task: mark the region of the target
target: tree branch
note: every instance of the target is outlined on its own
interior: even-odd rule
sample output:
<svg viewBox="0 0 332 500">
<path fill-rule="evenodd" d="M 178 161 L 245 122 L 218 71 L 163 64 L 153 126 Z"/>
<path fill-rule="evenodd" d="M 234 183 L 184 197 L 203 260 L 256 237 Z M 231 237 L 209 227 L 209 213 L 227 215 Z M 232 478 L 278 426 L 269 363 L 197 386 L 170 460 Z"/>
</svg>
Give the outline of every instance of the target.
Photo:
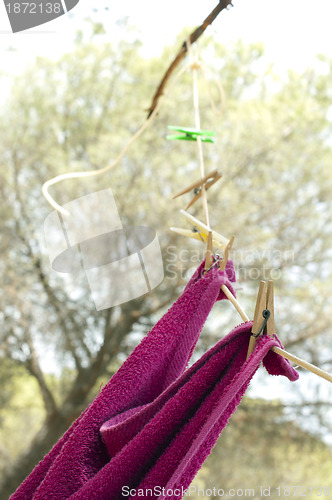
<svg viewBox="0 0 332 500">
<path fill-rule="evenodd" d="M 116 323 L 115 328 L 111 321 L 111 307 L 107 312 L 104 329 L 104 340 L 93 362 L 87 368 L 83 368 L 76 378 L 70 391 L 66 397 L 63 407 L 66 414 L 70 414 L 72 410 L 83 403 L 86 399 L 90 391 L 95 384 L 98 378 L 105 368 L 118 353 L 120 349 L 122 340 L 131 330 L 133 324 L 137 321 L 137 317 L 133 317 L 128 313 L 123 312 Z"/>
<path fill-rule="evenodd" d="M 74 359 L 77 370 L 80 371 L 82 368 L 81 360 L 76 353 L 71 334 L 62 315 L 62 308 L 53 290 L 49 285 L 42 267 L 42 262 L 39 256 L 35 255 L 29 241 L 24 235 L 20 221 L 22 217 L 28 224 L 30 222 L 28 217 L 25 212 L 18 179 L 19 165 L 18 167 L 16 152 L 15 150 L 12 155 L 14 174 L 14 180 L 16 199 L 19 204 L 21 217 L 15 221 L 16 227 L 16 234 L 26 247 L 27 253 L 35 267 L 41 283 L 50 303 L 58 315 L 60 325 L 65 333 L 66 342 Z M 74 326 L 75 331 L 79 330 L 78 325 L 73 315 L 69 316 Z M 89 358 L 91 354 L 87 349 L 85 343 L 81 340 L 81 345 L 86 351 Z"/>
<path fill-rule="evenodd" d="M 188 50 L 187 41 L 184 41 L 179 51 L 164 75 L 154 95 L 151 106 L 148 110 L 148 118 L 156 108 L 159 99 L 163 93 L 169 79 L 176 68 L 180 63 L 185 56 Z M 190 44 L 195 43 L 198 39 L 204 32 L 208 26 L 212 24 L 221 11 L 227 8 L 231 4 L 231 0 L 220 0 L 219 3 L 208 16 L 199 27 L 196 28 L 190 35 Z"/>
<path fill-rule="evenodd" d="M 26 336 L 26 341 L 29 347 L 30 351 L 30 355 L 25 364 L 26 368 L 27 368 L 31 375 L 35 377 L 39 385 L 42 397 L 47 414 L 49 418 L 57 413 L 57 407 L 54 399 L 50 390 L 49 389 L 39 364 L 38 359 L 33 344 L 32 339 L 28 333 Z"/>
</svg>

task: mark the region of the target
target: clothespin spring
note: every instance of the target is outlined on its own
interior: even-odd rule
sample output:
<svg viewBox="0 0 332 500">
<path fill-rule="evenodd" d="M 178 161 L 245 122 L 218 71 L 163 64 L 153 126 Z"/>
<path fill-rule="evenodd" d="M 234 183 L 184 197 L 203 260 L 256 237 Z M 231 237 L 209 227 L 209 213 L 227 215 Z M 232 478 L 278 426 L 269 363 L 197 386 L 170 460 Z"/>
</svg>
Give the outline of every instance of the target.
<svg viewBox="0 0 332 500">
<path fill-rule="evenodd" d="M 198 234 L 204 244 L 205 242 L 199 229 L 195 226 L 193 229 L 193 232 L 198 233 Z"/>
<path fill-rule="evenodd" d="M 222 258 L 218 255 L 217 254 L 214 258 L 215 258 L 215 260 L 211 266 L 205 271 L 205 275 L 209 270 L 210 272 L 210 270 L 213 266 L 218 265 L 218 264 L 221 259 Z M 211 257 L 213 258 L 213 256 Z"/>
<path fill-rule="evenodd" d="M 271 313 L 268 309 L 266 309 L 262 312 L 262 316 L 265 318 L 261 328 L 260 329 L 258 333 L 254 334 L 252 334 L 252 337 L 257 338 L 264 332 L 263 335 L 265 334 L 264 330 L 270 317 Z"/>
</svg>

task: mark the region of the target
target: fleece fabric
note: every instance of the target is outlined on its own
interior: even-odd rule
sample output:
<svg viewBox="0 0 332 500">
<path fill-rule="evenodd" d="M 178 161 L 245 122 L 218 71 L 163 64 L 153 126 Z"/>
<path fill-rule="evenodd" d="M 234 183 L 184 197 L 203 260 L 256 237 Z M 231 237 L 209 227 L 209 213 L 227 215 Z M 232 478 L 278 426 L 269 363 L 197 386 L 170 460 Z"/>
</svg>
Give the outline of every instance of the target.
<svg viewBox="0 0 332 500">
<path fill-rule="evenodd" d="M 35 468 L 11 497 L 11 500 L 23 500 L 66 499 L 76 495 L 80 498 L 90 498 L 90 492 L 81 491 L 108 463 L 110 458 L 99 431 L 104 422 L 128 412 L 134 414 L 139 407 L 147 405 L 157 399 L 184 371 L 198 339 L 200 332 L 215 301 L 227 298 L 220 289 L 224 283 L 235 296 L 232 284 L 235 280 L 235 276 L 233 263 L 229 261 L 224 272 L 214 266 L 204 275 L 204 262 L 199 266 L 179 298 L 136 348 L 91 404 L 81 415 L 53 448 Z M 102 498 L 112 498 L 104 491 Z"/>
<path fill-rule="evenodd" d="M 283 347 L 277 337 L 264 336 L 258 339 L 256 348 L 247 362 L 246 359 L 252 322 L 248 322 L 240 325 L 206 353 L 199 360 L 152 402 L 117 415 L 105 423 L 101 428 L 101 434 L 110 456 L 110 462 L 77 492 L 71 496 L 71 500 L 87 499 L 112 500 L 123 498 L 159 498 L 176 499 L 181 498 L 213 447 L 218 437 L 238 405 L 254 374 L 262 361 L 269 373 L 275 375 L 284 375 L 292 381 L 297 380 L 298 375 L 287 360 L 269 350 L 274 346 Z"/>
</svg>

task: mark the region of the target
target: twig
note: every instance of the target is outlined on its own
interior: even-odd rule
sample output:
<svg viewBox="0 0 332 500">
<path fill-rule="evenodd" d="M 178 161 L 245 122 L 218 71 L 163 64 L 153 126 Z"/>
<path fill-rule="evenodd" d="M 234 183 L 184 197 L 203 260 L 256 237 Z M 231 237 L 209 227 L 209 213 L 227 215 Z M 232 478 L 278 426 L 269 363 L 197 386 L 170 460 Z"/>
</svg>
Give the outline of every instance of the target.
<svg viewBox="0 0 332 500">
<path fill-rule="evenodd" d="M 151 106 L 148 110 L 148 118 L 154 111 L 157 105 L 158 101 L 160 97 L 163 93 L 168 81 L 175 69 L 186 55 L 188 49 L 187 44 L 187 40 L 185 40 L 182 45 L 178 53 L 167 70 L 159 85 L 153 98 Z M 190 35 L 189 39 L 191 44 L 195 43 L 199 37 L 203 34 L 207 27 L 212 24 L 221 11 L 227 8 L 231 4 L 231 0 L 220 0 L 219 3 L 208 16 L 199 27 L 196 28 Z"/>
<path fill-rule="evenodd" d="M 248 317 L 229 289 L 228 289 L 226 285 L 222 285 L 221 288 L 222 290 L 233 305 L 241 317 L 244 322 L 246 322 L 250 321 Z"/>
<path fill-rule="evenodd" d="M 319 368 L 312 364 L 305 361 L 278 347 L 273 347 L 272 350 L 273 351 L 283 357 L 291 361 L 321 377 L 322 378 L 326 379 L 327 381 L 332 382 L 332 375 Z"/>
</svg>

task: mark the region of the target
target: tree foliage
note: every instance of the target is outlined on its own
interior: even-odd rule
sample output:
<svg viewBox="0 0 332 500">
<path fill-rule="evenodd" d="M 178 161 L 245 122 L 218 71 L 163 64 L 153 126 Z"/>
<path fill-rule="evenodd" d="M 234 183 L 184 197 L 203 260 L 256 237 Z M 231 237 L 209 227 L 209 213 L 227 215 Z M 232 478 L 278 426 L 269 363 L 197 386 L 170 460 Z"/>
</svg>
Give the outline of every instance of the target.
<svg viewBox="0 0 332 500">
<path fill-rule="evenodd" d="M 198 178 L 195 144 L 165 141 L 167 124 L 192 126 L 191 73 L 185 74 L 165 103 L 153 125 L 131 149 L 118 166 L 103 176 L 80 181 L 68 181 L 52 188 L 52 193 L 60 204 L 106 187 L 112 187 L 123 223 L 127 225 L 149 225 L 157 230 L 164 256 L 165 280 L 152 293 L 122 305 L 96 313 L 86 281 L 81 281 L 79 301 L 69 293 L 75 278 L 65 280 L 50 269 L 42 240 L 42 224 L 51 209 L 41 195 L 42 183 L 60 173 L 93 169 L 105 166 L 115 157 L 144 120 L 144 113 L 172 49 L 167 49 L 161 60 L 141 58 L 138 43 L 106 42 L 104 34 L 97 34 L 89 40 L 79 39 L 76 48 L 55 62 L 40 58 L 13 82 L 10 98 L 2 107 L 0 157 L 1 165 L 1 270 L 3 285 L 0 292 L 1 350 L 1 376 L 8 384 L 3 386 L 6 420 L 15 412 L 20 385 L 30 392 L 24 410 L 28 415 L 31 404 L 44 419 L 39 428 L 32 424 L 30 434 L 23 425 L 20 432 L 25 442 L 15 448 L 22 454 L 15 467 L 12 462 L 18 458 L 9 444 L 2 445 L 2 453 L 12 472 L 5 476 L 1 498 L 16 487 L 92 399 L 101 383 L 105 382 L 180 292 L 192 268 L 196 267 L 204 254 L 203 246 L 176 236 L 167 229 L 172 225 L 180 227 L 178 209 L 183 207 L 183 197 L 170 203 L 171 194 Z M 233 255 L 242 291 L 238 297 L 248 311 L 253 311 L 258 282 L 262 278 L 274 278 L 276 287 L 276 323 L 283 343 L 295 353 L 332 372 L 330 321 L 332 276 L 330 263 L 332 235 L 330 194 L 332 185 L 331 162 L 331 94 L 329 88 L 332 62 L 324 60 L 320 71 L 309 70 L 300 75 L 290 71 L 286 77 L 278 78 L 264 60 L 262 46 L 246 46 L 240 42 L 230 49 L 208 40 L 205 62 L 212 61 L 224 88 L 227 103 L 222 115 L 215 115 L 210 107 L 209 92 L 216 100 L 217 94 L 212 79 L 209 91 L 200 79 L 202 128 L 217 130 L 217 145 L 205 148 L 207 172 L 219 167 L 225 178 L 208 192 L 212 224 L 219 233 L 237 236 Z M 301 425 L 308 414 L 317 419 L 321 429 L 331 430 L 331 417 L 324 411 L 328 397 L 325 388 L 316 390 L 316 404 L 299 382 L 292 392 L 301 402 L 294 410 Z M 239 322 L 230 304 L 215 307 L 198 347 L 199 354 Z M 268 434 L 271 420 L 276 422 L 280 416 L 277 412 L 270 417 L 257 405 L 263 435 Z M 292 442 L 285 439 L 282 428 L 278 427 L 279 440 L 273 440 L 278 458 Z M 309 437 L 292 424 L 285 424 L 290 434 L 303 441 Z M 232 443 L 245 433 L 246 426 L 239 425 L 230 439 Z M 323 446 L 314 456 L 330 456 Z M 198 203 L 192 213 L 201 219 L 201 210 Z M 237 460 L 237 451 L 230 445 L 231 460 Z M 208 474 L 217 474 L 211 462 L 207 466 Z M 287 478 L 285 469 L 279 468 L 280 480 Z M 295 446 L 294 458 L 303 460 Z M 246 436 L 252 445 L 255 437 Z M 257 453 L 264 454 L 259 444 Z"/>
<path fill-rule="evenodd" d="M 283 405 L 277 400 L 271 403 L 259 399 L 254 401 L 246 398 L 234 415 L 218 441 L 217 445 L 196 478 L 193 484 L 193 498 L 210 498 L 201 494 L 213 488 L 224 490 L 226 496 L 232 490 L 239 490 L 235 497 L 247 496 L 258 499 L 263 497 L 260 493 L 260 488 L 270 491 L 269 498 L 275 499 L 287 496 L 299 498 L 303 495 L 310 495 L 310 488 L 314 488 L 312 497 L 327 496 L 326 492 L 332 490 L 332 469 L 331 450 L 324 444 L 308 433 L 301 430 L 295 422 L 285 420 L 283 413 Z"/>
</svg>

